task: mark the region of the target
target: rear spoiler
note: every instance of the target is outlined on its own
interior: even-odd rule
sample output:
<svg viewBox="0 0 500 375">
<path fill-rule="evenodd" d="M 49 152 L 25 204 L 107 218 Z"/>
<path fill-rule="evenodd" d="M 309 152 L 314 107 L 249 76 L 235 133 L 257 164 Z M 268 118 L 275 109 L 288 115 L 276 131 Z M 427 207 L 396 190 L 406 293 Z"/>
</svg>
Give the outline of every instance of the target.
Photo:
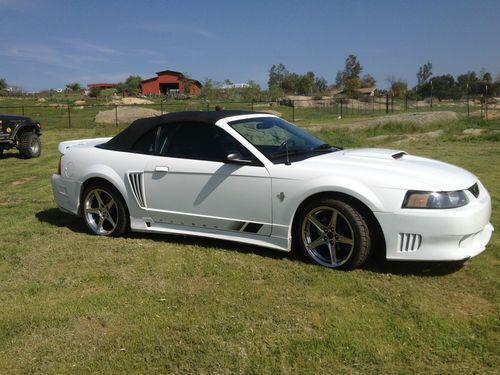
<svg viewBox="0 0 500 375">
<path fill-rule="evenodd" d="M 64 141 L 58 144 L 58 151 L 62 154 L 64 154 L 67 149 L 71 147 L 82 145 L 88 145 L 89 147 L 104 143 L 110 140 L 111 138 L 112 137 L 102 138 L 84 139 L 78 140 Z"/>
</svg>

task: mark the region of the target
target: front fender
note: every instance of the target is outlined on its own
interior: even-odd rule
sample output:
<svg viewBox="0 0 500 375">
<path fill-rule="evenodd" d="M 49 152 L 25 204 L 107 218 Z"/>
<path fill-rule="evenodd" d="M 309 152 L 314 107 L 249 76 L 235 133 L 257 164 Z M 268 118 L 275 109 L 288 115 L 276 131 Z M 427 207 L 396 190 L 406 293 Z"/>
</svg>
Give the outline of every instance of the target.
<svg viewBox="0 0 500 375">
<path fill-rule="evenodd" d="M 352 197 L 361 202 L 373 212 L 385 212 L 393 209 L 387 200 L 382 201 L 379 197 L 384 195 L 356 180 L 346 177 L 321 177 L 316 179 L 312 179 L 308 181 L 300 180 L 278 179 L 273 181 L 273 235 L 280 237 L 286 237 L 291 238 L 291 233 L 293 221 L 298 209 L 303 202 L 314 195 L 322 193 L 341 193 Z"/>
</svg>

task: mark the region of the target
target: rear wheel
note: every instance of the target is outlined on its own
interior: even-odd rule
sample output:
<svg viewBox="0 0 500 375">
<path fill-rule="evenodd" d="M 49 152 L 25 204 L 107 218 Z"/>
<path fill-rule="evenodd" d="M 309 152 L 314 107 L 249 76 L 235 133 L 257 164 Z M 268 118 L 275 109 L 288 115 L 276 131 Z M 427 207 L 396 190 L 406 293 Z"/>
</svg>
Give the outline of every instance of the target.
<svg viewBox="0 0 500 375">
<path fill-rule="evenodd" d="M 35 158 L 40 156 L 41 152 L 41 144 L 39 136 L 35 133 L 31 132 L 25 132 L 20 134 L 19 138 L 18 147 L 20 154 L 22 158 Z"/>
<path fill-rule="evenodd" d="M 307 258 L 320 265 L 331 268 L 346 269 L 351 269 L 361 266 L 369 256 L 371 249 L 370 231 L 366 222 L 358 210 L 346 202 L 334 199 L 322 199 L 311 200 L 300 212 L 294 233 L 296 242 Z"/>
<path fill-rule="evenodd" d="M 119 236 L 123 234 L 128 230 L 129 220 L 125 204 L 119 192 L 113 187 L 106 183 L 95 183 L 84 189 L 82 211 L 85 223 L 88 229 L 94 234 L 102 236 Z"/>
</svg>

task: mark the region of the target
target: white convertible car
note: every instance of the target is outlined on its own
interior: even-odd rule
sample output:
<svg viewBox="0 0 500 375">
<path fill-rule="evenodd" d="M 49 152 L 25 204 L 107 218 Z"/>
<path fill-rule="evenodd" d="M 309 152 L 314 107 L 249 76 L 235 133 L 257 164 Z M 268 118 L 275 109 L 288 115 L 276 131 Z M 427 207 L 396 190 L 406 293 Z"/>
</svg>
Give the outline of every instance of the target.
<svg viewBox="0 0 500 375">
<path fill-rule="evenodd" d="M 114 137 L 61 142 L 59 146 L 61 157 L 58 173 L 52 176 L 53 193 L 60 209 L 82 217 L 91 233 L 106 236 L 118 236 L 129 230 L 209 237 L 246 243 L 286 251 L 296 248 L 317 264 L 328 267 L 349 269 L 361 266 L 373 251 L 384 251 L 387 259 L 448 261 L 468 259 L 482 252 L 490 239 L 493 229 L 489 222 L 491 211 L 490 195 L 476 176 L 456 166 L 387 149 L 358 149 L 344 150 L 331 146 L 278 117 L 264 113 L 233 111 L 182 112 L 138 120 Z"/>
</svg>

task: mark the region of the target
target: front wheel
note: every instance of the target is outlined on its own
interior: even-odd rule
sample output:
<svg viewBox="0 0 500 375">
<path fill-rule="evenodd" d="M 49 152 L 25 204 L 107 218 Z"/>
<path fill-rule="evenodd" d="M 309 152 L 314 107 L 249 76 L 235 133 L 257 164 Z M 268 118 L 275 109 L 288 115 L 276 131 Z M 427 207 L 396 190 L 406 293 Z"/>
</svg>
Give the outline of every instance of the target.
<svg viewBox="0 0 500 375">
<path fill-rule="evenodd" d="M 89 230 L 94 234 L 102 236 L 119 236 L 125 233 L 128 228 L 128 216 L 125 204 L 119 192 L 113 187 L 106 183 L 95 183 L 86 188 L 83 195 L 83 201 L 82 210 L 84 222 Z"/>
<path fill-rule="evenodd" d="M 367 259 L 371 250 L 371 243 L 369 227 L 360 212 L 354 207 L 346 202 L 334 199 L 315 199 L 306 205 L 299 214 L 294 233 L 296 242 L 308 259 L 320 265 L 331 268 L 346 269 L 351 269 L 361 266 Z"/>
</svg>

